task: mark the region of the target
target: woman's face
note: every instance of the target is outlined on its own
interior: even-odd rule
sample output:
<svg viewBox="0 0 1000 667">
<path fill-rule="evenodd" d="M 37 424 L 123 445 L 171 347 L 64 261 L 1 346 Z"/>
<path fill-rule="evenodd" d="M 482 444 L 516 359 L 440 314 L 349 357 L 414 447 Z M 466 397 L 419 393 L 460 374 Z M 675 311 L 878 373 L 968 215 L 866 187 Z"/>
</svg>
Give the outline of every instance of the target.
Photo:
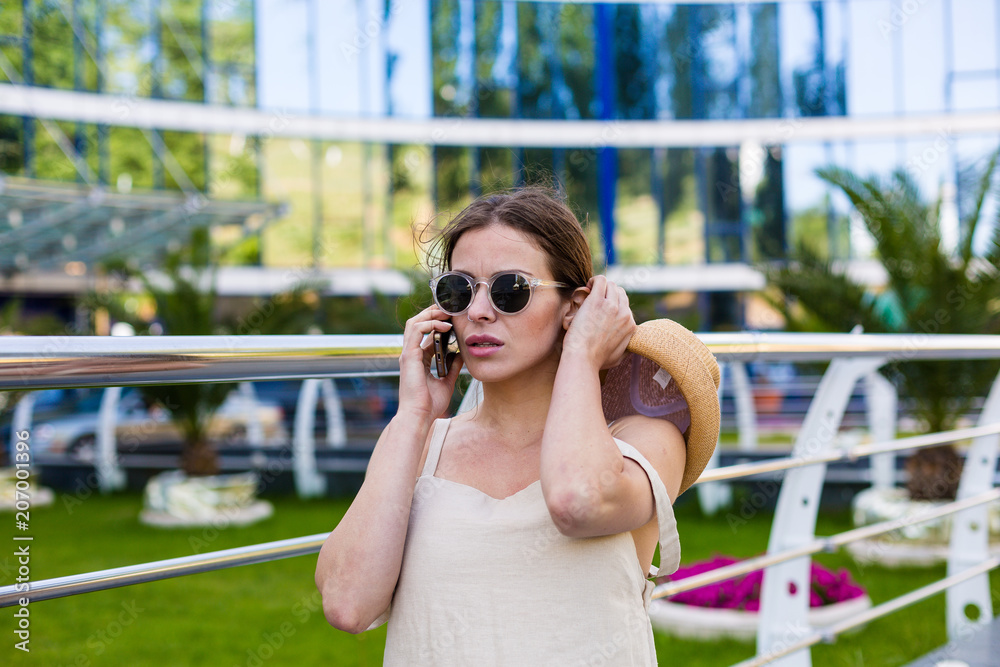
<svg viewBox="0 0 1000 667">
<path fill-rule="evenodd" d="M 554 375 L 559 360 L 559 346 L 563 331 L 563 316 L 570 310 L 570 301 L 563 298 L 558 289 L 550 287 L 536 287 L 527 307 L 513 315 L 497 312 L 489 301 L 485 284 L 479 284 L 469 310 L 452 318 L 455 333 L 465 365 L 473 376 L 483 382 L 494 382 L 511 378 L 526 371 L 548 371 Z M 451 269 L 471 276 L 476 280 L 487 280 L 499 272 L 517 271 L 531 278 L 554 280 L 550 272 L 546 256 L 532 241 L 530 237 L 510 227 L 498 224 L 466 231 L 456 243 L 452 254 Z"/>
</svg>

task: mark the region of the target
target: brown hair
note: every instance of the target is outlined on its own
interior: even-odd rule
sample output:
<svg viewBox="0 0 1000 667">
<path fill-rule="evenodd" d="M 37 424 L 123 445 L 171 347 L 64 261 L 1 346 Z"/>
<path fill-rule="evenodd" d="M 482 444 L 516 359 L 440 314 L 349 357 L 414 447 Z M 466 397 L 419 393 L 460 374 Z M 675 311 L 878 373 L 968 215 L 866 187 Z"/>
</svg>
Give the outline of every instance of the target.
<svg viewBox="0 0 1000 667">
<path fill-rule="evenodd" d="M 563 291 L 568 295 L 573 289 L 586 285 L 593 274 L 591 251 L 587 237 L 576 217 L 556 191 L 537 186 L 525 186 L 483 196 L 471 203 L 431 238 L 428 250 L 428 265 L 434 273 L 450 270 L 453 252 L 458 240 L 465 232 L 494 225 L 503 225 L 516 230 L 529 237 L 545 255 L 553 278 L 568 285 Z"/>
</svg>

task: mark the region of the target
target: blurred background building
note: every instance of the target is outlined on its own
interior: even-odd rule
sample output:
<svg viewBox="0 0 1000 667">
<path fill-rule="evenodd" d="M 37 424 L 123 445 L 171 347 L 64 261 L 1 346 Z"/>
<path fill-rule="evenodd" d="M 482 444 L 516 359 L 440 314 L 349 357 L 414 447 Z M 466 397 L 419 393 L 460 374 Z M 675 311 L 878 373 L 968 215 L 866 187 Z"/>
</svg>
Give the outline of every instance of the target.
<svg viewBox="0 0 1000 667">
<path fill-rule="evenodd" d="M 0 298 L 27 297 L 34 308 L 71 309 L 74 296 L 99 284 L 107 261 L 154 267 L 196 227 L 208 227 L 222 261 L 217 283 L 221 295 L 267 295 L 307 277 L 320 277 L 328 294 L 405 293 L 420 257 L 412 226 L 446 218 L 479 193 L 523 182 L 558 182 L 588 227 L 596 254 L 632 292 L 669 293 L 668 307 L 693 313 L 693 327 L 722 329 L 776 325 L 747 295 L 763 286 L 757 263 L 778 259 L 802 241 L 875 283 L 883 278 L 867 259 L 873 244 L 844 201 L 814 175 L 815 168 L 833 163 L 866 174 L 906 169 L 931 196 L 943 195 L 945 241 L 957 239 L 964 203 L 963 173 L 995 148 L 1000 130 L 1000 0 L 847 0 L 760 2 L 621 3 L 442 0 L 4 0 L 0 2 Z"/>
</svg>

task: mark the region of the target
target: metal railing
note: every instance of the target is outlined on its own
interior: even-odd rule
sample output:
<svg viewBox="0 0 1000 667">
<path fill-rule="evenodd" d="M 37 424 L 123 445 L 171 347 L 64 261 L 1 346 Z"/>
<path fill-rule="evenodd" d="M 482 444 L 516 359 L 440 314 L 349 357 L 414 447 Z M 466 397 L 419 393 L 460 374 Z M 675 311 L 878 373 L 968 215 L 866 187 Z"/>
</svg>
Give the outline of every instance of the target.
<svg viewBox="0 0 1000 667">
<path fill-rule="evenodd" d="M 811 404 L 790 458 L 706 470 L 698 484 L 786 472 L 781 486 L 767 554 L 694 577 L 657 586 L 652 596 L 658 599 L 765 568 L 756 657 L 739 665 L 809 665 L 809 647 L 932 595 L 947 591 L 949 636 L 954 637 L 992 618 L 988 572 L 1000 565 L 1000 559 L 989 557 L 986 505 L 1000 500 L 1000 489 L 992 488 L 1000 439 L 1000 381 L 995 382 L 976 427 L 839 448 L 834 438 L 853 385 L 889 360 L 1000 359 L 1000 336 L 965 336 L 794 334 L 705 334 L 700 336 L 721 362 L 832 360 Z M 400 336 L 290 336 L 204 337 L 75 338 L 7 337 L 0 353 L 0 390 L 255 380 L 397 374 Z M 789 640 L 789 628 L 800 627 L 809 601 L 794 590 L 808 590 L 803 581 L 812 554 L 833 551 L 850 543 L 954 514 L 947 578 L 877 606 L 849 620 L 812 632 L 797 631 Z M 935 509 L 826 537 L 812 536 L 826 464 L 972 438 L 957 500 Z M 29 599 L 37 601 L 318 552 L 328 532 L 310 536 L 33 582 Z M 0 588 L 0 606 L 12 606 L 24 594 L 9 586 Z M 963 611 L 970 603 L 980 609 L 978 620 L 970 620 Z"/>
<path fill-rule="evenodd" d="M 162 336 L 106 337 L 74 336 L 34 337 L 6 336 L 0 354 L 0 390 L 172 384 L 199 382 L 222 382 L 397 374 L 402 337 L 398 335 L 285 335 L 277 336 Z M 892 360 L 1000 358 L 1000 337 L 983 335 L 951 336 L 864 334 L 855 335 L 829 334 L 735 333 L 699 335 L 720 361 L 828 361 L 836 356 Z"/>
</svg>

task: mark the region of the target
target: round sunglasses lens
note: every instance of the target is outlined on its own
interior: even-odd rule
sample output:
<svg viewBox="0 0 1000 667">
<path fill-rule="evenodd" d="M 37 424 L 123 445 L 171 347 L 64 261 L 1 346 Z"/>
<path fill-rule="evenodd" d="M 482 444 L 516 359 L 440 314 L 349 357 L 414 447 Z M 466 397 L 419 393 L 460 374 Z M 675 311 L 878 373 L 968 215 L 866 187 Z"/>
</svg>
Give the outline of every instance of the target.
<svg viewBox="0 0 1000 667">
<path fill-rule="evenodd" d="M 512 273 L 497 276 L 492 285 L 491 292 L 491 298 L 495 307 L 499 310 L 508 314 L 518 312 L 527 306 L 531 294 L 529 282 L 525 277 Z"/>
<path fill-rule="evenodd" d="M 437 282 L 435 295 L 439 306 L 448 313 L 455 314 L 462 312 L 470 305 L 472 298 L 472 285 L 465 277 L 454 275 L 445 275 Z"/>
</svg>

